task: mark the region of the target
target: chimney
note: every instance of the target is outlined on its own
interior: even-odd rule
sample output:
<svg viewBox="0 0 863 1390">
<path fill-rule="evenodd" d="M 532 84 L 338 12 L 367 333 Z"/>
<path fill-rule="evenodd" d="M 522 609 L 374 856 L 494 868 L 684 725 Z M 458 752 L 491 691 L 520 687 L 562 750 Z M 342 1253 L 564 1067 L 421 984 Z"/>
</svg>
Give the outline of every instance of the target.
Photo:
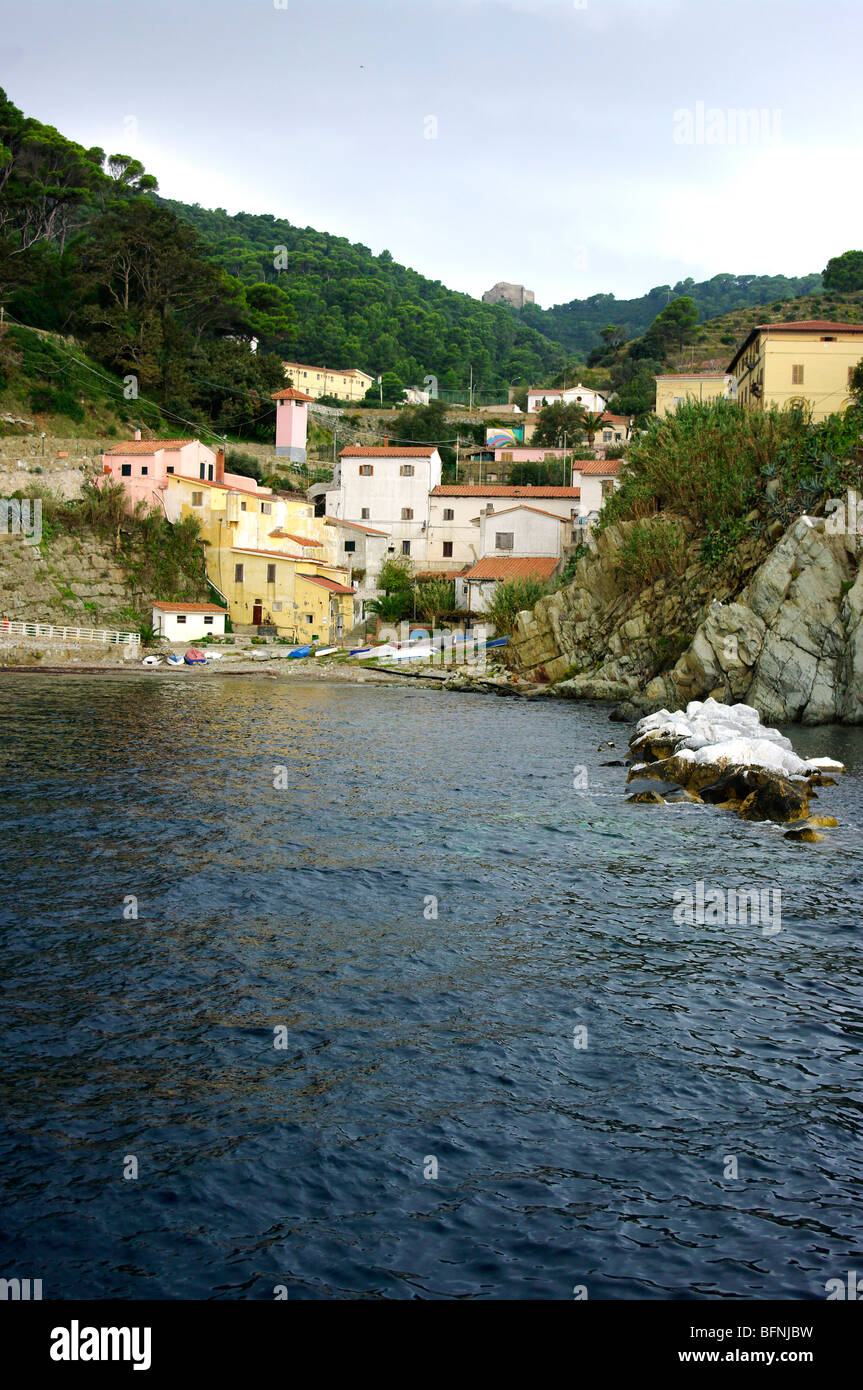
<svg viewBox="0 0 863 1390">
<path fill-rule="evenodd" d="M 134 433 L 134 438 L 137 442 L 141 440 L 141 431 L 139 427 Z"/>
<path fill-rule="evenodd" d="M 388 447 L 389 445 L 389 438 L 385 436 L 383 443 L 384 447 Z"/>
<path fill-rule="evenodd" d="M 216 454 L 216 481 L 223 481 L 225 470 L 225 449 L 219 448 Z"/>
</svg>

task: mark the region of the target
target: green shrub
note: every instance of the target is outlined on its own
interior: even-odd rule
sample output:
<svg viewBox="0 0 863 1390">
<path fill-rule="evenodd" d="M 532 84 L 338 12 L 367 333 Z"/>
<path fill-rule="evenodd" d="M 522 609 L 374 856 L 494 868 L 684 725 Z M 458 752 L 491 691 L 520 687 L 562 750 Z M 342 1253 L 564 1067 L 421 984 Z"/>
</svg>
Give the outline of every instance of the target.
<svg viewBox="0 0 863 1390">
<path fill-rule="evenodd" d="M 518 612 L 532 609 L 539 600 L 549 592 L 548 584 L 530 579 L 517 579 L 498 584 L 485 612 L 485 616 L 499 634 L 504 635 L 512 633 L 515 629 Z"/>
<path fill-rule="evenodd" d="M 621 486 L 602 510 L 600 529 L 619 519 L 641 519 L 665 509 L 712 530 L 726 519 L 747 513 L 760 486 L 762 470 L 786 447 L 794 446 L 807 434 L 808 422 L 798 411 L 744 410 L 736 402 L 722 399 L 709 402 L 682 402 L 675 413 L 652 419 L 645 432 L 632 440 L 620 473 Z"/>
<path fill-rule="evenodd" d="M 618 555 L 618 570 L 624 589 L 637 592 L 665 577 L 683 572 L 687 565 L 686 535 L 680 521 L 672 517 L 655 517 L 646 521 L 637 523 L 625 538 Z"/>
</svg>

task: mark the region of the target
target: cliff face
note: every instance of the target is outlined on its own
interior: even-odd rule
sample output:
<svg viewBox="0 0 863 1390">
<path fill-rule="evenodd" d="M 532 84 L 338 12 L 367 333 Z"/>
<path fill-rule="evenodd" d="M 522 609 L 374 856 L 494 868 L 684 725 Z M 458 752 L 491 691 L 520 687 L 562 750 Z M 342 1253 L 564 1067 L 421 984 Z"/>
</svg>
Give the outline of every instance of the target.
<svg viewBox="0 0 863 1390">
<path fill-rule="evenodd" d="M 580 562 L 573 585 L 541 600 L 532 612 L 520 614 L 512 645 L 514 663 L 527 674 L 542 667 L 563 696 L 620 701 L 622 718 L 664 707 L 674 709 L 707 697 L 752 705 L 766 722 L 862 723 L 863 715 L 863 570 L 859 569 L 863 537 L 833 528 L 829 518 L 800 516 L 777 538 L 776 531 L 744 541 L 726 572 L 710 570 L 698 560 L 698 544 L 691 542 L 686 571 L 633 595 L 622 592 L 616 558 L 631 522 L 611 527 L 599 537 L 595 551 Z"/>
</svg>

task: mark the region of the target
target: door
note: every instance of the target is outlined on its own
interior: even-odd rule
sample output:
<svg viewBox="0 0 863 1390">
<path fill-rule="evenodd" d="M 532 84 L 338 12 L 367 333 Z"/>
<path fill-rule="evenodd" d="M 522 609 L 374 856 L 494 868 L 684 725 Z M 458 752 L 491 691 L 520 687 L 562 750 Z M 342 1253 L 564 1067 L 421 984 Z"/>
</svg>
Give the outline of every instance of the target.
<svg viewBox="0 0 863 1390">
<path fill-rule="evenodd" d="M 263 620 L 262 611 L 262 603 L 254 603 L 253 608 L 252 623 L 257 626 L 261 624 Z"/>
</svg>

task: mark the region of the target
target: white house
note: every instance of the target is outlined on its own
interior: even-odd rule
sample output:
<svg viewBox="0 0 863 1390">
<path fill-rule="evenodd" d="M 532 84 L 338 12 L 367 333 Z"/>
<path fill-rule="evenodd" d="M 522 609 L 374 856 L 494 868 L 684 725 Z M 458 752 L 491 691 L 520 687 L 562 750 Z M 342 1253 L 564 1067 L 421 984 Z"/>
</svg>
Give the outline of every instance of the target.
<svg viewBox="0 0 863 1390">
<path fill-rule="evenodd" d="M 344 448 L 334 471 L 333 485 L 325 492 L 326 517 L 363 523 L 390 536 L 390 546 L 395 552 L 409 557 L 419 567 L 425 567 L 428 558 L 429 495 L 440 484 L 442 469 L 441 457 L 436 447 L 420 445 L 393 447 L 382 445 Z"/>
<path fill-rule="evenodd" d="M 213 604 L 190 602 L 159 602 L 152 603 L 152 626 L 155 632 L 169 641 L 178 642 L 197 640 L 208 635 L 224 635 L 226 610 Z"/>
<path fill-rule="evenodd" d="M 484 613 L 499 584 L 516 580 L 534 580 L 549 585 L 561 563 L 560 559 L 553 557 L 517 557 L 509 558 L 489 556 L 480 560 L 466 572 L 457 576 L 455 582 L 457 608 L 476 613 Z"/>
<path fill-rule="evenodd" d="M 366 617 L 365 604 L 377 596 L 377 580 L 391 543 L 391 538 L 388 532 L 370 527 L 365 524 L 328 517 L 326 525 L 333 529 L 337 537 L 337 563 L 350 571 L 356 599 L 361 605 L 359 617 Z"/>
<path fill-rule="evenodd" d="M 604 411 L 606 406 L 606 397 L 597 391 L 579 383 L 575 386 L 564 388 L 529 388 L 527 395 L 527 407 L 529 413 L 541 410 L 545 404 L 578 404 L 586 411 L 593 413 Z"/>
<path fill-rule="evenodd" d="M 591 523 L 596 519 L 605 501 L 619 487 L 619 474 L 621 465 L 619 460 L 595 460 L 573 462 L 572 477 L 573 484 L 580 491 L 579 515 Z"/>
<path fill-rule="evenodd" d="M 482 512 L 475 520 L 480 532 L 480 557 L 517 557 L 522 558 L 539 556 L 560 558 L 571 537 L 572 519 L 528 505 L 519 504 L 514 507 Z"/>
<path fill-rule="evenodd" d="M 441 484 L 434 488 L 429 498 L 428 553 L 427 568 L 441 571 L 450 570 L 457 571 L 474 564 L 482 557 L 480 532 L 477 523 L 480 514 L 510 509 L 519 505 L 539 508 L 572 524 L 579 515 L 580 491 L 577 486 L 512 486 L 496 484 Z"/>
</svg>

